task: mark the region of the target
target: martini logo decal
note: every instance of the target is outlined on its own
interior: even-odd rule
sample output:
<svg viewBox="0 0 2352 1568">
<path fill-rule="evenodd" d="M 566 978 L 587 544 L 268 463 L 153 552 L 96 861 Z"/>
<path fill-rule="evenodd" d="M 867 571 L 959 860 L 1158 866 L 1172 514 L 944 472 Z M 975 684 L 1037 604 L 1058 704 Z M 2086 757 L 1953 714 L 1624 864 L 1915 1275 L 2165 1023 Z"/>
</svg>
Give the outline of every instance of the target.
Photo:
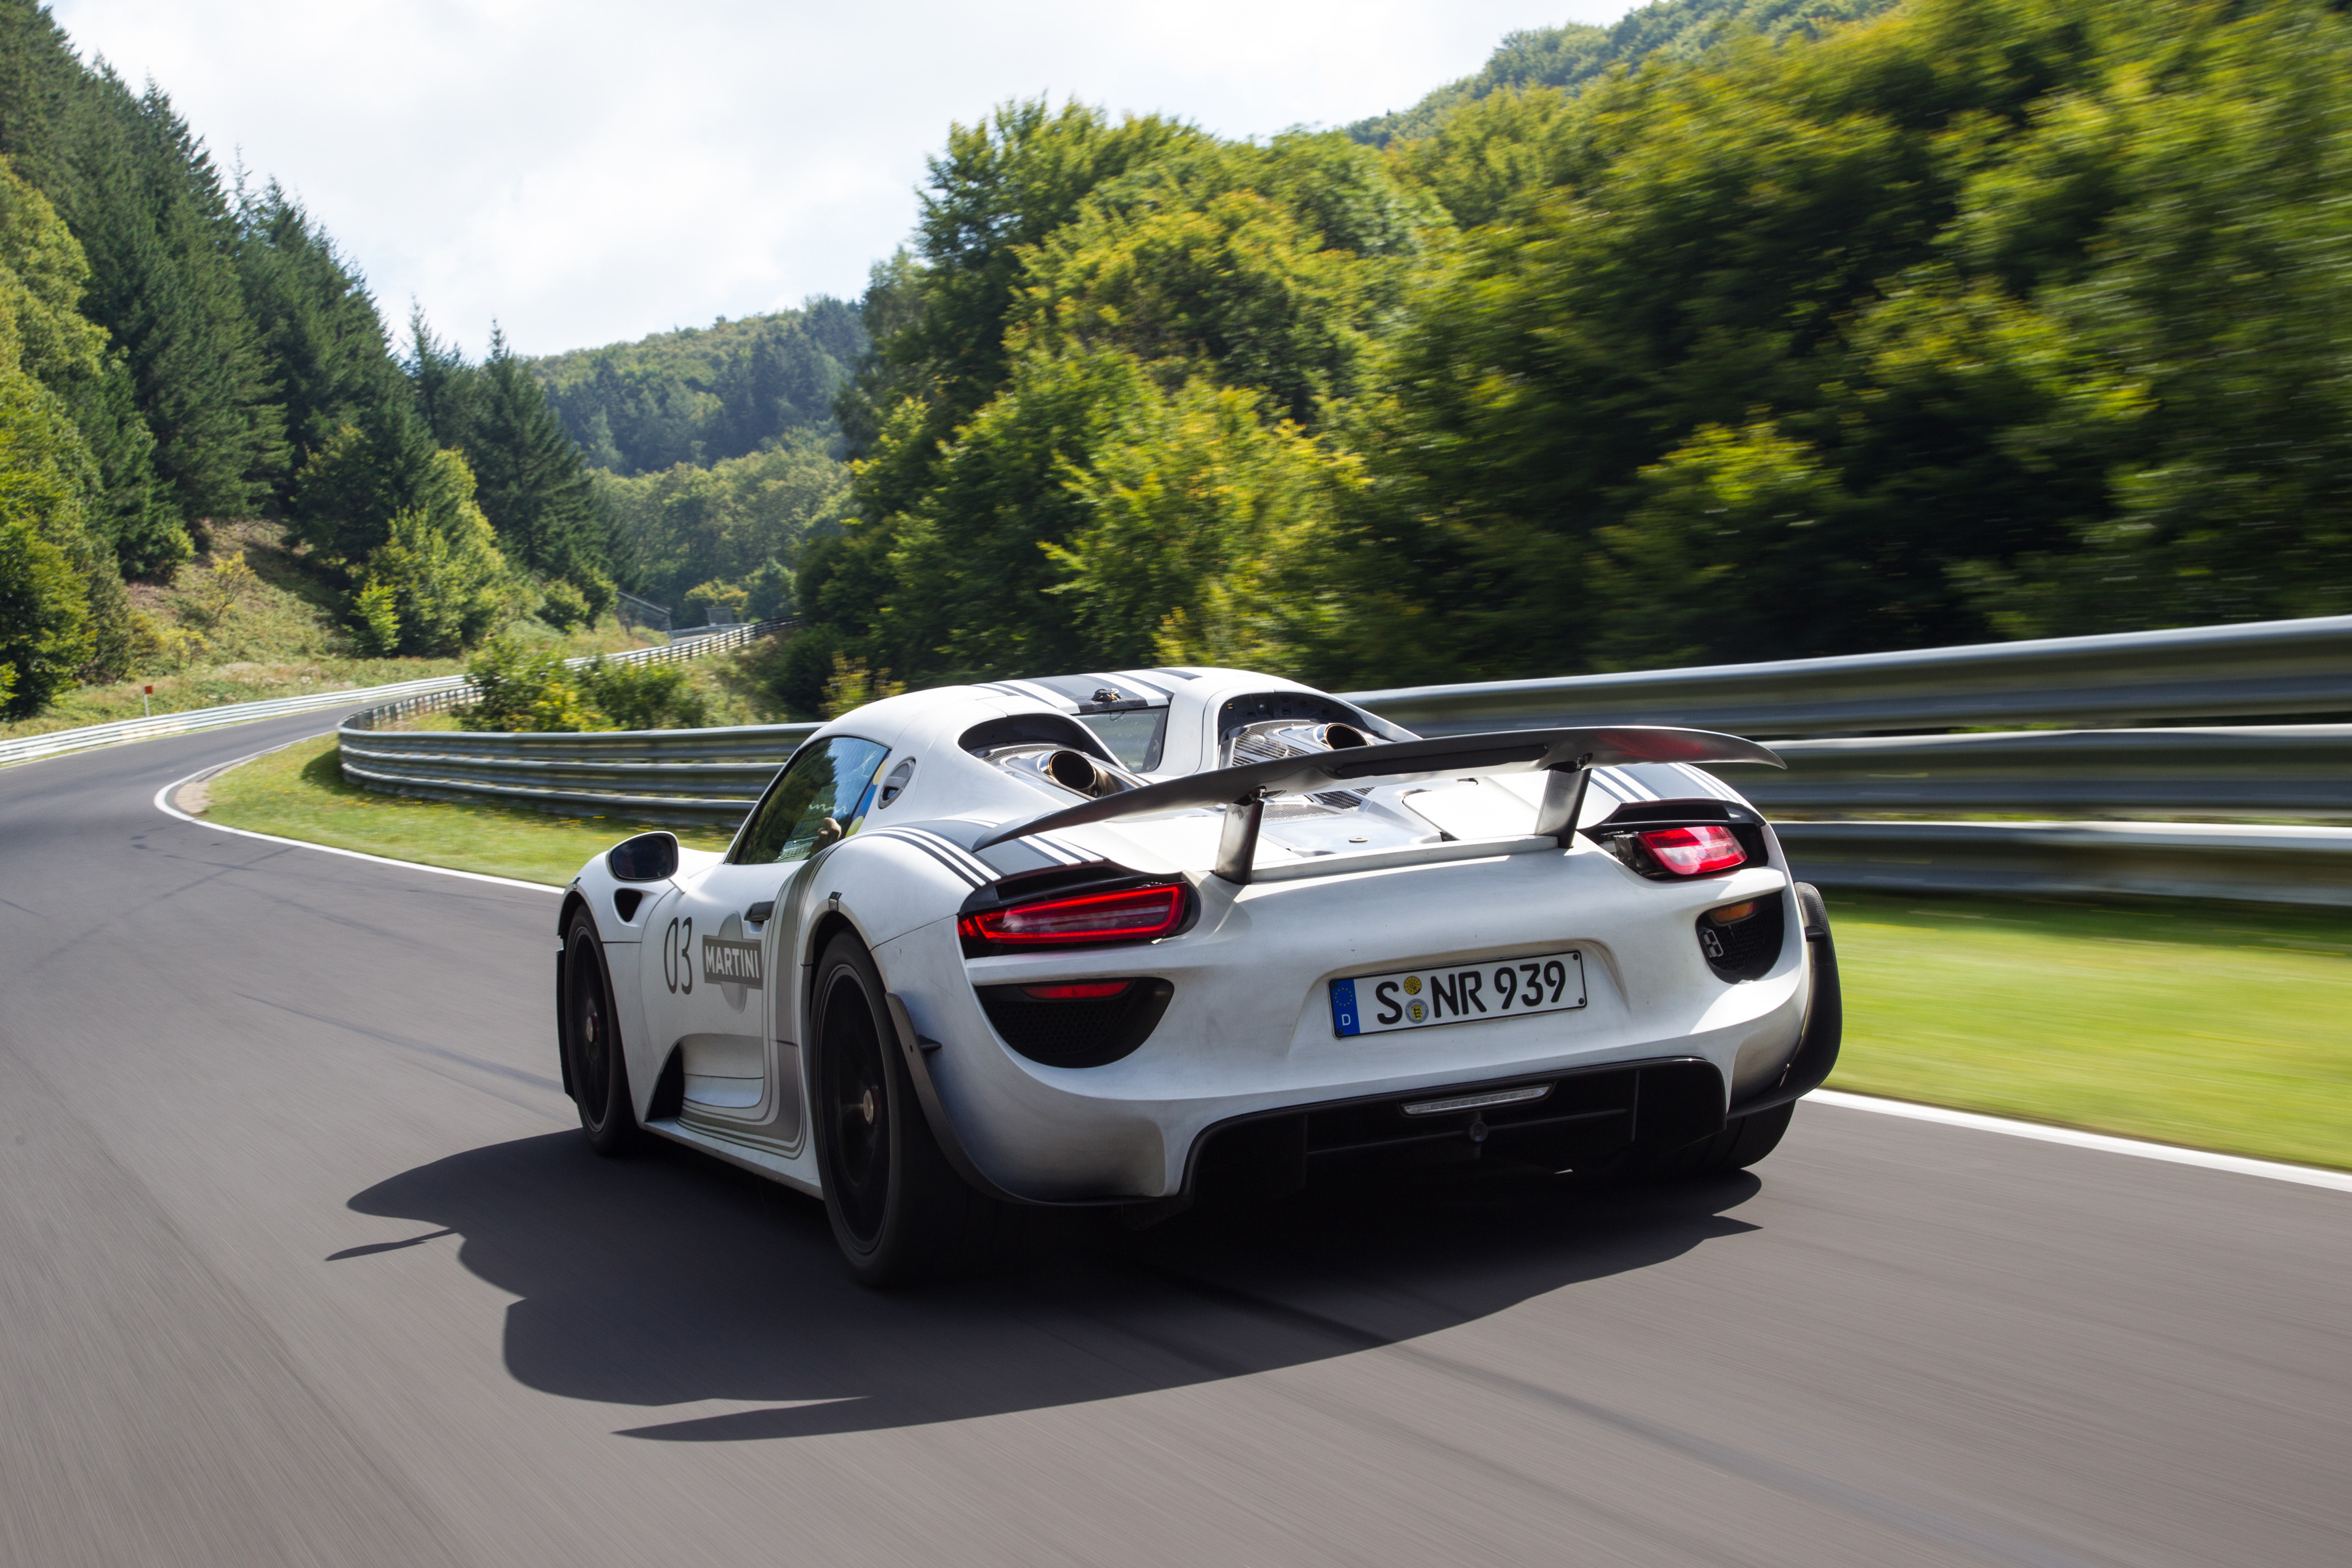
<svg viewBox="0 0 2352 1568">
<path fill-rule="evenodd" d="M 706 982 L 756 989 L 762 987 L 763 977 L 761 944 L 755 941 L 740 941 L 706 935 L 700 940 L 702 977 Z"/>
</svg>

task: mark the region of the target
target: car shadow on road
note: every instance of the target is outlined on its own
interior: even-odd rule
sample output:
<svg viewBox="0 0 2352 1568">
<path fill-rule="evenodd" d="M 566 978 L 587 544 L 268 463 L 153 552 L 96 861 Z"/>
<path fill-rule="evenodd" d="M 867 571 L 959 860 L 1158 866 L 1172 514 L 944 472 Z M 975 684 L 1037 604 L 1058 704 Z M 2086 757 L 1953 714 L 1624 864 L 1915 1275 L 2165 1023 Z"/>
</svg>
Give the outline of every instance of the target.
<svg viewBox="0 0 2352 1568">
<path fill-rule="evenodd" d="M 623 1428 L 623 1436 L 666 1441 L 730 1441 L 874 1430 L 1115 1398 L 1350 1355 L 1470 1322 L 1549 1291 L 1671 1260 L 1708 1240 L 1758 1228 L 1728 1215 L 1759 1189 L 1752 1175 L 1644 1191 L 1612 1192 L 1555 1180 L 1299 1202 L 1249 1215 L 1190 1216 L 1138 1235 L 1097 1226 L 994 1277 L 887 1296 L 865 1290 L 845 1277 L 819 1204 L 692 1152 L 665 1145 L 627 1161 L 599 1161 L 567 1131 L 478 1148 L 395 1175 L 349 1200 L 354 1212 L 415 1221 L 460 1237 L 463 1266 L 518 1299 L 508 1310 L 504 1346 L 509 1371 L 528 1386 L 567 1397 L 677 1412 L 677 1418 Z M 333 1267 L 357 1268 L 406 1243 L 379 1241 L 334 1254 Z M 677 1406 L 745 1402 L 758 1408 L 689 1414 Z"/>
</svg>

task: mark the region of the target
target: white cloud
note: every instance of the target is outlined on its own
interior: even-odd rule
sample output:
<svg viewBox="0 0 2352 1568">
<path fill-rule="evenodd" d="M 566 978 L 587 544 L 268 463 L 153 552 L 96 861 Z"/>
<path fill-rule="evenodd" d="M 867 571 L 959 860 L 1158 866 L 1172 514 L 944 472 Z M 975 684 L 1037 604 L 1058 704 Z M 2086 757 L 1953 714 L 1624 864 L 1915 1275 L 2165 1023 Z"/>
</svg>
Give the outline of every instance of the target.
<svg viewBox="0 0 2352 1568">
<path fill-rule="evenodd" d="M 135 85 L 152 77 L 222 162 L 276 177 L 299 195 L 364 271 L 391 318 L 418 300 L 439 329 L 478 349 L 495 317 L 523 353 L 545 353 L 794 304 L 812 292 L 851 296 L 912 226 L 924 163 L 953 120 L 972 121 L 1004 99 L 1038 94 L 1187 117 L 1223 135 L 1267 134 L 1293 124 L 1339 124 L 1410 103 L 1430 88 L 1475 69 L 1507 30 L 1622 15 L 1624 0 L 1194 0 L 1188 5 L 1107 5 L 1076 0 L 1001 0 L 988 6 L 915 0 L 890 6 L 717 0 L 662 6 L 614 0 L 54 0 L 53 12 L 87 59 L 101 55 Z"/>
</svg>

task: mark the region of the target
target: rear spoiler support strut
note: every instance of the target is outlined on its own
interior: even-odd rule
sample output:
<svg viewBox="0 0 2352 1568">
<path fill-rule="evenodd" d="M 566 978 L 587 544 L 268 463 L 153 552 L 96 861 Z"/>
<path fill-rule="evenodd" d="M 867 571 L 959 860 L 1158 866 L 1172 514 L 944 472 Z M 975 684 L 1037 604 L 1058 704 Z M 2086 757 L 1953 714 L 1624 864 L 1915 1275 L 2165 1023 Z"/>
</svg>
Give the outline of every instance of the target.
<svg viewBox="0 0 2352 1568">
<path fill-rule="evenodd" d="M 1279 759 L 1171 779 L 1091 799 L 992 831 L 971 846 L 975 851 L 1025 836 L 1118 818 L 1213 806 L 1226 810 L 1214 875 L 1239 886 L 1248 883 L 1266 797 L 1332 787 L 1363 787 L 1361 781 L 1412 782 L 1480 774 L 1542 771 L 1549 774 L 1537 829 L 1566 846 L 1574 831 L 1592 767 L 1650 763 L 1751 763 L 1785 766 L 1769 748 L 1738 738 L 1703 731 L 1654 726 L 1605 726 L 1491 733 L 1372 745 Z"/>
<path fill-rule="evenodd" d="M 1580 754 L 1573 765 L 1553 768 L 1548 772 L 1544 795 L 1538 808 L 1534 833 L 1553 837 L 1564 847 L 1568 847 L 1577 826 L 1591 775 L 1591 753 Z"/>
<path fill-rule="evenodd" d="M 1249 884 L 1265 810 L 1265 795 L 1255 792 L 1227 804 L 1213 875 L 1238 887 Z"/>
<path fill-rule="evenodd" d="M 1255 791 L 1227 804 L 1213 874 L 1234 886 L 1249 885 L 1264 816 L 1265 795 Z M 1571 762 L 1547 770 L 1545 791 L 1538 809 L 1535 834 L 1551 837 L 1567 848 L 1577 826 L 1591 775 L 1591 754 L 1586 752 Z"/>
</svg>

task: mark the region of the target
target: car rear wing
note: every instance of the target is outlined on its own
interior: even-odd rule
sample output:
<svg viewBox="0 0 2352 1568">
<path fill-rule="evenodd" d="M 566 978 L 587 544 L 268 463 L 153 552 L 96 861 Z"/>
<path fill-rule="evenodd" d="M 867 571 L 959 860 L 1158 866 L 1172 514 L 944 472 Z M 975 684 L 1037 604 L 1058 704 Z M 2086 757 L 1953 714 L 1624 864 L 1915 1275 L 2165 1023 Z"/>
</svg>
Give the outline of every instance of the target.
<svg viewBox="0 0 2352 1568">
<path fill-rule="evenodd" d="M 1727 734 L 1677 727 L 1619 726 L 1502 731 L 1345 748 L 1207 772 L 1118 792 L 998 829 L 977 841 L 976 850 L 1028 836 L 1095 823 L 1213 806 L 1228 807 L 1214 874 L 1236 884 L 1248 882 L 1265 803 L 1269 797 L 1345 787 L 1536 772 L 1549 773 L 1535 831 L 1565 843 L 1575 826 L 1591 768 L 1639 763 L 1754 763 L 1786 766 L 1772 751 L 1758 743 Z"/>
</svg>

